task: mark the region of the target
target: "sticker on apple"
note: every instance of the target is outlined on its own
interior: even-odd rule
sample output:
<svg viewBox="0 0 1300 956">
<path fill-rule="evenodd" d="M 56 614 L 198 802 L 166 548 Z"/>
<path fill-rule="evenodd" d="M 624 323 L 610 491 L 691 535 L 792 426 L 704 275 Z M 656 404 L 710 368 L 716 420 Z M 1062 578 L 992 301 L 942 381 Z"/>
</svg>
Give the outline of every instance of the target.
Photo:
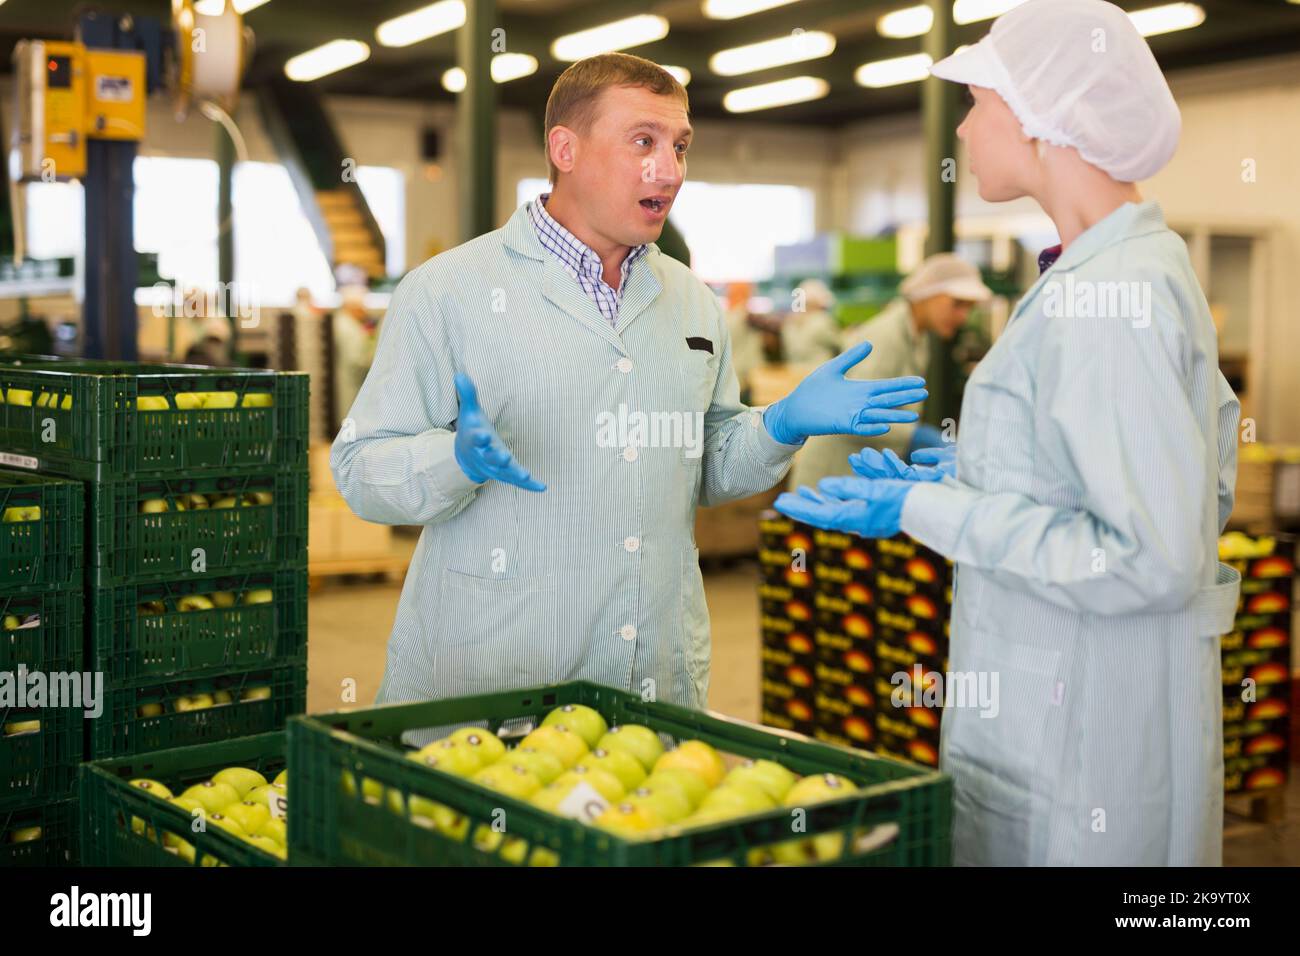
<svg viewBox="0 0 1300 956">
<path fill-rule="evenodd" d="M 568 794 L 557 806 L 558 813 L 562 816 L 590 823 L 611 805 L 602 795 L 586 782 L 579 782 L 570 790 Z"/>
<path fill-rule="evenodd" d="M 287 816 L 288 801 L 286 796 L 278 793 L 267 792 L 267 801 L 270 811 L 272 819 L 285 819 Z"/>
</svg>

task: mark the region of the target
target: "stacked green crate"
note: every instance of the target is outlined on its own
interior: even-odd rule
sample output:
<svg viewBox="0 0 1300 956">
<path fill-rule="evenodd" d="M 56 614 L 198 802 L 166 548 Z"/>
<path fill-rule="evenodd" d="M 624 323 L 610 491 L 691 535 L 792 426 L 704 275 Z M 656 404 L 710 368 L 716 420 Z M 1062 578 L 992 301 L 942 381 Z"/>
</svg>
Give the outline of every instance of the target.
<svg viewBox="0 0 1300 956">
<path fill-rule="evenodd" d="M 82 755 L 84 717 L 95 691 L 83 671 L 83 496 L 81 483 L 0 470 L 0 865 L 67 863 L 74 848 L 71 805 L 77 767 Z"/>
<path fill-rule="evenodd" d="M 287 716 L 305 709 L 308 384 L 305 374 L 35 357 L 0 363 L 0 387 L 24 400 L 0 404 L 0 462 L 85 481 L 86 599 L 84 653 L 88 668 L 104 675 L 103 715 L 87 724 L 84 755 L 88 758 L 116 757 L 282 729 Z"/>
</svg>

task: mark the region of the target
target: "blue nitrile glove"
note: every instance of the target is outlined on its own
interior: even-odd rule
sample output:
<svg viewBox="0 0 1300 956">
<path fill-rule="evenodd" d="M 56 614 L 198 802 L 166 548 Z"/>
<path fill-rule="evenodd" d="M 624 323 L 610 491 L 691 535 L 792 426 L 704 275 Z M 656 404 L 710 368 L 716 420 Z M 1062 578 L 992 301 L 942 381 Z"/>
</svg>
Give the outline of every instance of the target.
<svg viewBox="0 0 1300 956">
<path fill-rule="evenodd" d="M 546 490 L 546 486 L 532 477 L 513 456 L 479 406 L 475 386 L 466 374 L 456 373 L 455 385 L 459 401 L 459 410 L 455 434 L 454 453 L 458 465 L 471 480 L 479 483 L 494 479 L 528 490 L 539 492 Z"/>
<path fill-rule="evenodd" d="M 912 481 L 941 481 L 946 476 L 940 468 L 905 464 L 891 449 L 886 449 L 883 453 L 871 448 L 863 448 L 860 452 L 850 455 L 848 461 L 854 472 L 867 479 L 898 479 Z"/>
<path fill-rule="evenodd" d="M 917 425 L 913 432 L 908 449 L 908 457 L 911 458 L 914 452 L 922 448 L 941 447 L 946 443 L 941 431 L 933 425 L 922 423 Z"/>
<path fill-rule="evenodd" d="M 845 373 L 864 359 L 872 350 L 871 342 L 863 342 L 817 368 L 798 385 L 792 394 L 768 407 L 763 418 L 768 433 L 779 443 L 792 445 L 799 444 L 811 435 L 846 434 L 868 437 L 884 434 L 891 424 L 917 421 L 916 412 L 896 410 L 900 407 L 922 401 L 928 396 L 923 378 L 913 376 L 874 381 L 846 380 Z"/>
<path fill-rule="evenodd" d="M 899 533 L 904 500 L 916 483 L 902 480 L 834 477 L 821 480 L 817 493 L 803 486 L 797 493 L 782 493 L 775 502 L 776 509 L 787 516 L 823 529 L 854 533 L 864 537 L 889 538 Z"/>
<path fill-rule="evenodd" d="M 957 449 L 955 443 L 948 443 L 943 446 L 935 448 L 919 449 L 910 456 L 912 462 L 917 465 L 934 466 L 946 477 L 955 477 L 957 468 Z"/>
</svg>

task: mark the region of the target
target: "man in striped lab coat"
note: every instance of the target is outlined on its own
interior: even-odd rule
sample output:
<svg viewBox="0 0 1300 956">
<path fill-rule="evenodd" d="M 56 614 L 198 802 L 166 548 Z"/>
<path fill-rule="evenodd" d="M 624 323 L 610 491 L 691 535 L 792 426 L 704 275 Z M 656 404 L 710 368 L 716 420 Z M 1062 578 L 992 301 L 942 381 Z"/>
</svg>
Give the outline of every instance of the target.
<svg viewBox="0 0 1300 956">
<path fill-rule="evenodd" d="M 709 622 L 693 533 L 695 508 L 761 492 L 780 480 L 807 435 L 833 433 L 878 434 L 916 414 L 895 409 L 926 397 L 921 378 L 848 382 L 843 373 L 869 352 L 869 345 L 828 362 L 787 398 L 761 412 L 741 405 L 722 311 L 708 287 L 654 246 L 682 181 L 691 131 L 685 90 L 659 66 L 627 54 L 608 54 L 576 63 L 558 80 L 547 105 L 546 141 L 554 191 L 517 210 L 504 227 L 435 257 L 406 276 L 393 295 L 372 368 L 333 446 L 331 464 L 338 487 L 356 514 L 370 521 L 425 525 L 400 599 L 378 701 L 444 698 L 582 678 L 695 708 L 706 704 L 710 663 Z"/>
</svg>

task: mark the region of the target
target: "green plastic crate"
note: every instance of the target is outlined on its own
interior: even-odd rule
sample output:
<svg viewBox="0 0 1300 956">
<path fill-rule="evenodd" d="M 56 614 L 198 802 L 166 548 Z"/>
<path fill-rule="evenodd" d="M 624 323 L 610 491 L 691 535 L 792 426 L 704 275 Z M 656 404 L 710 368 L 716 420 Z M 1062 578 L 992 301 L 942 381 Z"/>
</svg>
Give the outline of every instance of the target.
<svg viewBox="0 0 1300 956">
<path fill-rule="evenodd" d="M 283 729 L 288 716 L 305 711 L 307 674 L 305 663 L 282 667 L 254 670 L 188 680 L 173 680 L 142 687 L 106 687 L 104 711 L 100 718 L 89 722 L 88 752 L 90 759 L 123 756 L 217 741 Z M 234 702 L 197 710 L 175 711 L 177 698 L 217 692 L 230 693 Z M 270 697 L 258 700 L 240 700 L 246 690 L 269 686 Z M 163 712 L 155 714 L 143 708 L 159 705 Z"/>
<path fill-rule="evenodd" d="M 61 588 L 78 587 L 82 584 L 84 552 L 84 518 L 83 487 L 80 482 L 34 475 L 0 468 L 0 515 L 17 516 L 11 509 L 39 508 L 39 519 L 17 521 L 6 518 L 0 522 L 0 590 Z"/>
<path fill-rule="evenodd" d="M 86 599 L 80 588 L 26 593 L 0 593 L 0 672 L 13 672 L 23 665 L 30 672 L 78 672 L 82 669 L 84 632 L 82 625 Z"/>
<path fill-rule="evenodd" d="M 87 582 L 97 587 L 158 581 L 177 577 L 262 569 L 306 561 L 308 530 L 308 475 L 305 468 L 252 474 L 199 477 L 159 477 L 95 483 L 89 487 L 92 567 Z M 188 495 L 197 495 L 236 499 L 236 507 L 191 508 L 185 505 Z M 244 505 L 245 496 L 271 494 L 268 504 Z M 147 513 L 142 508 L 164 501 L 168 510 Z"/>
<path fill-rule="evenodd" d="M 313 865 L 502 865 L 511 840 L 502 841 L 496 855 L 474 847 L 473 834 L 505 810 L 508 836 L 524 841 L 521 857 L 533 861 L 536 849 L 547 849 L 561 865 L 686 865 L 725 862 L 744 865 L 750 851 L 791 840 L 791 810 L 779 809 L 712 826 L 672 830 L 656 840 L 630 841 L 575 821 L 558 818 L 522 802 L 406 760 L 398 745 L 403 734 L 411 730 L 478 722 L 497 730 L 506 724 L 519 733 L 563 703 L 581 703 L 597 709 L 610 724 L 641 723 L 677 740 L 700 739 L 729 755 L 774 759 L 798 774 L 839 773 L 863 787 L 851 796 L 806 808 L 806 830 L 799 838 L 851 833 L 855 851 L 835 862 L 844 865 L 946 865 L 950 863 L 951 780 L 943 774 L 910 764 L 824 744 L 717 715 L 644 700 L 635 695 L 584 681 L 496 694 L 294 718 L 288 728 L 293 810 L 289 816 L 290 862 Z M 437 801 L 470 819 L 460 839 L 414 824 L 388 808 L 389 800 L 366 802 L 360 782 L 367 777 L 400 794 L 403 807 L 413 793 Z"/>
<path fill-rule="evenodd" d="M 308 581 L 305 567 L 294 568 L 97 589 L 93 591 L 88 661 L 115 687 L 136 687 L 164 680 L 226 674 L 233 670 L 306 663 Z M 178 610 L 178 604 L 199 595 L 211 601 L 214 594 L 228 596 L 237 603 L 210 609 Z M 247 604 L 242 598 L 253 591 L 271 591 L 270 602 Z M 141 613 L 141 605 L 162 603 L 163 613 Z"/>
<path fill-rule="evenodd" d="M 129 780 L 144 778 L 158 781 L 178 795 L 188 786 L 202 782 L 228 766 L 244 766 L 261 772 L 269 781 L 285 767 L 285 733 L 275 732 L 82 764 L 80 779 L 80 856 L 83 866 L 185 866 L 222 863 L 233 866 L 279 866 L 283 861 L 213 826 L 195 832 L 192 817 L 184 810 L 129 786 Z M 181 836 L 195 848 L 194 860 L 188 860 L 162 845 L 155 835 L 164 831 Z"/>
<path fill-rule="evenodd" d="M 78 818 L 75 800 L 62 800 L 57 802 L 39 803 L 8 809 L 0 809 L 0 870 L 12 867 L 35 866 L 69 866 L 77 864 L 77 828 Z M 15 841 L 23 832 L 35 827 L 40 827 L 39 839 Z"/>
<path fill-rule="evenodd" d="M 82 760 L 85 718 L 84 711 L 81 707 L 0 707 L 0 809 L 23 805 L 39 800 L 57 800 L 71 797 L 75 783 L 77 765 Z M 5 727 L 39 720 L 39 730 L 13 734 L 5 732 Z"/>
<path fill-rule="evenodd" d="M 37 356 L 0 361 L 0 387 L 6 400 L 0 406 L 0 464 L 93 481 L 132 478 L 161 473 L 193 474 L 201 470 L 280 467 L 306 468 L 308 441 L 308 375 L 304 373 L 235 370 L 190 366 L 67 359 Z M 175 395 L 196 392 L 236 392 L 238 407 L 226 409 L 177 409 Z M 168 410 L 142 411 L 136 407 L 140 396 L 162 396 L 168 399 Z M 272 407 L 242 407 L 245 394 L 273 392 Z M 42 406 L 42 395 L 51 396 Z"/>
</svg>

